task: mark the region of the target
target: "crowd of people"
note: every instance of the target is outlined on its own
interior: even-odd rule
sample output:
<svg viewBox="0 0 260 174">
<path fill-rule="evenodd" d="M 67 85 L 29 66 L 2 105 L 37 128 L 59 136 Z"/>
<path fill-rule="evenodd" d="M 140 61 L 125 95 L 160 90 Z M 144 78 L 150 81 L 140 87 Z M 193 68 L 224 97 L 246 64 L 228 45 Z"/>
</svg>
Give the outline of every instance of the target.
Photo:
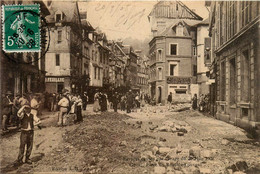
<svg viewBox="0 0 260 174">
<path fill-rule="evenodd" d="M 59 111 L 58 116 L 58 126 L 63 126 L 62 119 L 64 115 L 64 110 L 67 110 L 66 114 L 75 114 L 76 116 L 75 122 L 82 122 L 82 110 L 86 110 L 88 100 L 88 96 L 86 92 L 82 95 L 77 94 L 73 95 L 68 92 L 64 92 L 61 94 L 54 93 L 36 94 L 33 93 L 23 94 L 22 95 L 18 94 L 14 96 L 9 90 L 4 94 L 2 94 L 1 113 L 1 126 L 3 133 L 8 132 L 8 127 L 16 127 L 19 131 L 21 128 L 21 121 L 17 114 L 22 107 L 26 105 L 30 106 L 31 110 L 30 113 L 37 117 L 42 114 L 42 111 L 44 108 L 51 112 L 55 112 Z M 64 101 L 64 97 L 66 97 L 68 105 L 66 109 L 64 109 L 65 104 L 61 102 Z"/>
<path fill-rule="evenodd" d="M 209 94 L 203 95 L 205 94 L 200 94 L 200 96 L 198 99 L 197 94 L 194 94 L 194 97 L 192 99 L 192 107 L 195 111 L 197 109 L 201 112 L 209 112 L 210 108 L 210 104 L 209 99 L 210 101 L 210 96 Z"/>
<path fill-rule="evenodd" d="M 150 101 L 150 97 L 146 94 L 143 93 L 139 94 L 138 92 L 134 92 L 131 90 L 129 90 L 129 91 L 125 93 L 116 91 L 112 91 L 110 96 L 108 98 L 108 95 L 103 91 L 97 91 L 94 96 L 94 100 L 93 111 L 96 112 L 100 112 L 98 111 L 104 112 L 108 110 L 109 109 L 113 109 L 115 113 L 119 109 L 122 111 L 127 111 L 125 112 L 129 113 L 135 109 L 145 105 L 147 102 L 149 105 Z"/>
<path fill-rule="evenodd" d="M 21 127 L 21 125 L 20 120 L 17 114 L 20 109 L 24 106 L 26 105 L 30 106 L 31 110 L 31 113 L 35 116 L 37 116 L 40 110 L 41 100 L 40 96 L 31 93 L 29 94 L 24 94 L 22 95 L 18 94 L 14 96 L 12 94 L 9 90 L 7 93 L 3 94 L 2 99 L 1 109 L 2 113 L 1 112 L 2 119 L 1 117 L 2 123 L 2 129 L 4 132 L 8 131 L 8 126 L 16 126 L 19 130 Z"/>
</svg>

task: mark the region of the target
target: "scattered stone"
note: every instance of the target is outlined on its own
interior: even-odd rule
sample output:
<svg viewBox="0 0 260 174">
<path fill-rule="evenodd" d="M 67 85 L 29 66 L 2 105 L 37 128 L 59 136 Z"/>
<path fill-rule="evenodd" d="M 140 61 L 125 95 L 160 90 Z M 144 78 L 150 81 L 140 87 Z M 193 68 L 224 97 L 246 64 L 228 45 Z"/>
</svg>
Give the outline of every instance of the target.
<svg viewBox="0 0 260 174">
<path fill-rule="evenodd" d="M 150 120 L 148 123 L 149 124 L 151 124 L 149 125 L 153 124 Z"/>
<path fill-rule="evenodd" d="M 232 174 L 246 174 L 246 173 L 241 171 L 237 171 Z"/>
<path fill-rule="evenodd" d="M 234 164 L 226 168 L 228 170 L 232 170 L 232 172 L 242 171 L 243 172 L 247 170 L 248 168 L 248 166 L 246 162 L 244 161 L 239 161 Z"/>
<path fill-rule="evenodd" d="M 152 151 L 154 155 L 158 153 L 159 149 L 157 146 L 154 146 L 152 150 Z"/>
<path fill-rule="evenodd" d="M 174 168 L 170 166 L 168 166 L 166 170 L 167 170 L 167 173 L 168 174 L 168 172 L 174 172 Z"/>
<path fill-rule="evenodd" d="M 188 149 L 183 149 L 179 155 L 180 158 L 185 159 L 189 159 L 190 154 L 189 156 L 190 153 L 190 150 Z"/>
<path fill-rule="evenodd" d="M 165 147 L 160 147 L 159 149 L 159 153 L 162 154 L 166 154 L 170 152 L 171 150 L 171 148 Z"/>
<path fill-rule="evenodd" d="M 213 158 L 214 157 L 214 153 L 210 150 L 202 150 L 200 154 L 201 157 L 204 158 Z"/>
<path fill-rule="evenodd" d="M 166 139 L 161 137 L 158 139 L 163 142 L 166 142 Z"/>
<path fill-rule="evenodd" d="M 200 170 L 200 174 L 210 174 L 211 172 L 211 170 L 207 168 L 200 168 L 199 172 Z"/>
<path fill-rule="evenodd" d="M 192 147 L 189 151 L 189 156 L 191 157 L 200 158 L 201 154 L 200 156 L 201 148 L 197 146 L 194 147 Z"/>
<path fill-rule="evenodd" d="M 149 127 L 150 130 L 154 130 L 159 127 L 158 126 L 158 125 L 153 125 L 155 126 Z"/>
<path fill-rule="evenodd" d="M 174 127 L 174 122 L 170 121 L 166 121 L 161 124 L 165 125 L 163 126 Z"/>
<path fill-rule="evenodd" d="M 143 173 L 148 173 L 148 171 L 146 170 L 144 170 Z"/>
<path fill-rule="evenodd" d="M 136 125 L 137 124 L 141 125 L 142 123 L 142 121 L 136 121 Z"/>
<path fill-rule="evenodd" d="M 178 155 L 177 156 L 176 149 L 172 149 L 167 155 L 167 158 L 172 159 L 176 159 Z"/>
<path fill-rule="evenodd" d="M 184 128 L 180 128 L 178 131 L 180 132 L 187 133 L 188 131 Z"/>
<path fill-rule="evenodd" d="M 154 166 L 154 173 L 157 174 L 162 174 L 166 173 L 166 171 L 165 167 L 156 166 L 155 168 Z"/>
<path fill-rule="evenodd" d="M 165 143 L 161 141 L 159 141 L 158 144 L 159 147 L 165 147 Z"/>
<path fill-rule="evenodd" d="M 152 151 L 146 151 L 142 153 L 141 156 L 142 161 L 143 160 L 150 159 L 151 160 L 157 158 L 153 155 Z"/>
<path fill-rule="evenodd" d="M 120 142 L 119 146 L 126 146 L 127 144 L 127 142 L 125 141 L 121 141 L 123 142 Z"/>
<path fill-rule="evenodd" d="M 222 146 L 223 145 L 228 145 L 230 142 L 228 140 L 224 139 L 221 141 Z"/>
<path fill-rule="evenodd" d="M 170 165 L 170 162 L 166 160 L 160 160 L 159 163 L 160 166 L 167 167 Z"/>
<path fill-rule="evenodd" d="M 170 130 L 172 129 L 168 126 L 163 126 L 157 129 L 159 130 L 157 131 L 166 132 L 172 131 Z"/>
<path fill-rule="evenodd" d="M 177 135 L 180 136 L 184 136 L 184 133 L 182 132 L 178 132 Z"/>
</svg>

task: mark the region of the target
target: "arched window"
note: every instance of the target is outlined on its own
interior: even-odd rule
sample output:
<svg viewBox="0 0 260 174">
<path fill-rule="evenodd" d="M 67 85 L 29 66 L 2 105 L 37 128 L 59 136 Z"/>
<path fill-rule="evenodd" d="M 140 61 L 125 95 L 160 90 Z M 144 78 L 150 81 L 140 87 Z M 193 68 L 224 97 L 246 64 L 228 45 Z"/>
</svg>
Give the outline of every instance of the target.
<svg viewBox="0 0 260 174">
<path fill-rule="evenodd" d="M 158 77 L 159 75 L 158 79 L 161 80 L 162 80 L 162 68 L 158 68 Z"/>
</svg>

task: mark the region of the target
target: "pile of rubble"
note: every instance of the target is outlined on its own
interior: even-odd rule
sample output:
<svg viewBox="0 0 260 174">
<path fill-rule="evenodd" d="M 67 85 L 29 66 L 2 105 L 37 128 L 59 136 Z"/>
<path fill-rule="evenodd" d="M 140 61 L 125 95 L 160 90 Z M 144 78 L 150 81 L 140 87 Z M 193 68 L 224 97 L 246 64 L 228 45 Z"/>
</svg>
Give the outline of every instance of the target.
<svg viewBox="0 0 260 174">
<path fill-rule="evenodd" d="M 190 131 L 191 131 L 192 128 L 191 127 L 187 122 L 179 120 L 170 120 L 172 121 L 167 121 L 163 122 L 161 127 L 160 127 L 157 125 L 153 125 L 151 121 L 150 124 L 152 125 L 148 128 L 152 131 L 159 132 L 157 131 L 164 132 L 168 132 L 177 133 L 178 136 L 183 136 Z"/>
<path fill-rule="evenodd" d="M 158 146 L 154 146 L 151 150 L 147 151 L 144 151 L 141 155 L 141 160 L 145 162 L 143 166 L 154 166 L 154 173 L 204 173 L 204 174 L 208 173 L 212 173 L 211 169 L 206 167 L 205 165 L 202 165 L 204 160 L 211 160 L 213 161 L 215 156 L 218 152 L 218 150 L 216 149 L 203 149 L 203 148 L 199 146 L 195 146 L 189 149 L 184 148 L 179 145 L 176 147 L 172 147 L 160 146 L 163 144 L 160 142 L 158 142 Z"/>
<path fill-rule="evenodd" d="M 192 109 L 191 108 L 191 103 L 178 103 L 180 104 L 172 105 L 172 106 L 170 110 L 168 111 L 173 112 L 180 112 L 188 110 Z"/>
</svg>

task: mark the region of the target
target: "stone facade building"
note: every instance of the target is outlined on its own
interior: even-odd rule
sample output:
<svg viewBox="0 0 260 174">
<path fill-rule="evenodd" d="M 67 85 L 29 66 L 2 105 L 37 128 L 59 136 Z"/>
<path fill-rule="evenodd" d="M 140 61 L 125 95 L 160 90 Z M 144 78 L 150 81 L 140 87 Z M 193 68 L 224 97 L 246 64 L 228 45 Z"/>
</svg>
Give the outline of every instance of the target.
<svg viewBox="0 0 260 174">
<path fill-rule="evenodd" d="M 149 44 L 150 48 L 149 52 L 150 56 L 150 78 L 151 96 L 156 99 L 156 103 L 166 103 L 167 97 L 172 91 L 173 101 L 190 101 L 192 93 L 192 84 L 196 83 L 196 63 L 196 57 L 193 53 L 193 49 L 196 45 L 196 29 L 195 25 L 202 21 L 202 18 L 195 13 L 182 3 L 178 1 L 173 1 L 169 2 L 163 1 L 156 4 L 148 17 L 153 35 L 153 37 Z"/>
<path fill-rule="evenodd" d="M 260 5 L 258 1 L 223 1 L 221 2 L 211 2 L 210 25 L 210 30 L 209 34 L 212 39 L 211 46 L 212 44 L 212 54 L 211 77 L 215 78 L 215 82 L 211 86 L 211 109 L 217 119 L 220 119 L 247 129 L 250 128 L 260 126 L 260 83 L 259 79 L 260 75 L 260 68 L 259 29 L 259 10 Z"/>
<path fill-rule="evenodd" d="M 74 93 L 82 91 L 81 90 L 80 80 L 82 72 L 82 55 L 81 57 L 82 49 L 82 36 L 80 16 L 79 14 L 78 5 L 76 2 L 52 2 L 47 6 L 51 13 L 47 18 L 48 23 L 51 31 L 50 34 L 50 46 L 48 51 L 46 54 L 45 64 L 49 66 L 45 66 L 46 76 L 45 80 L 46 86 L 46 91 L 52 93 L 56 92 L 61 93 L 64 88 Z M 61 4 L 63 8 L 60 8 Z"/>
</svg>

